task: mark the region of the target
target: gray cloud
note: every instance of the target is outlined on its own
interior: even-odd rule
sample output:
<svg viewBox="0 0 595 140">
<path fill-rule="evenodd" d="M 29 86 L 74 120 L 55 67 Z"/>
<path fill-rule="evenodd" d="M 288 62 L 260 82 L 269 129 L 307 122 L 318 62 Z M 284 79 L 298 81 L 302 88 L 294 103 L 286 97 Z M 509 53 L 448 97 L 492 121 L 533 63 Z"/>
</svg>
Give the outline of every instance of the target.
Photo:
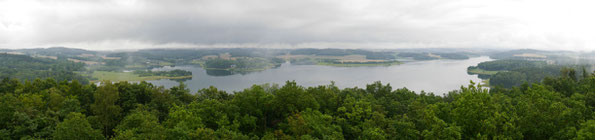
<svg viewBox="0 0 595 140">
<path fill-rule="evenodd" d="M 368 47 L 372 44 L 385 44 L 378 46 L 387 48 L 399 46 L 434 47 L 466 47 L 483 46 L 521 48 L 556 48 L 562 46 L 572 49 L 589 49 L 593 41 L 581 37 L 593 34 L 593 28 L 584 29 L 584 33 L 578 35 L 574 33 L 587 26 L 572 27 L 566 23 L 543 25 L 539 22 L 552 22 L 546 18 L 533 18 L 553 13 L 536 13 L 548 10 L 559 3 L 547 1 L 527 0 L 523 1 L 503 0 L 498 2 L 479 0 L 377 0 L 373 1 L 361 0 L 298 0 L 170 0 L 166 1 L 132 0 L 95 1 L 87 0 L 58 0 L 46 1 L 24 0 L 7 0 L 0 3 L 0 19 L 0 48 L 11 48 L 56 45 L 85 45 L 72 47 L 99 49 L 112 49 L 135 44 L 139 48 L 179 45 L 184 46 L 194 46 L 224 44 L 280 44 L 298 46 L 317 44 L 355 45 L 359 44 L 363 47 Z M 553 18 L 578 14 L 572 12 L 553 16 Z M 574 20 L 583 21 L 580 17 L 566 20 Z M 586 15 L 584 11 L 576 11 L 582 15 Z M 591 19 L 586 23 L 594 23 Z M 543 3 L 549 5 L 538 6 Z"/>
</svg>

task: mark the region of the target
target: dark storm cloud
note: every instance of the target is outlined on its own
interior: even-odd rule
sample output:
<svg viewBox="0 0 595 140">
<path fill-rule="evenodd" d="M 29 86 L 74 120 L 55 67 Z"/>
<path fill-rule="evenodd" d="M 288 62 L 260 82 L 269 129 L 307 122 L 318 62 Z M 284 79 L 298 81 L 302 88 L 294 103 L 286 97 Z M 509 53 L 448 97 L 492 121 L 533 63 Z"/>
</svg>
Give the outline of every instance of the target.
<svg viewBox="0 0 595 140">
<path fill-rule="evenodd" d="M 239 0 L 201 1 L 180 0 L 176 1 L 119 1 L 120 3 L 113 1 L 100 3 L 93 1 L 86 2 L 76 1 L 70 1 L 76 5 L 88 6 L 89 9 L 83 9 L 79 15 L 75 9 L 70 17 L 51 12 L 40 18 L 35 27 L 39 40 L 50 43 L 85 41 L 97 41 L 115 39 L 128 39 L 155 42 L 215 43 L 246 43 L 261 42 L 265 43 L 276 42 L 290 43 L 313 42 L 365 42 L 388 41 L 420 41 L 427 40 L 420 36 L 431 37 L 437 33 L 450 31 L 446 30 L 423 30 L 434 28 L 434 23 L 423 23 L 430 19 L 439 20 L 441 16 L 450 13 L 449 7 L 441 9 L 441 2 L 429 4 L 419 3 L 394 3 L 388 2 L 370 3 L 363 1 L 285 1 L 273 0 L 243 1 Z M 43 3 L 49 6 L 56 3 Z"/>
<path fill-rule="evenodd" d="M 130 39 L 157 42 L 215 43 L 278 42 L 293 42 L 329 40 L 334 40 L 335 37 L 320 38 L 316 33 L 307 31 L 309 26 L 320 26 L 326 24 L 330 21 L 336 20 L 343 15 L 328 3 L 308 2 L 291 3 L 278 1 L 243 1 L 189 1 L 130 2 L 130 7 L 124 3 L 107 2 L 103 3 L 90 2 L 85 4 L 100 5 L 89 7 L 95 10 L 75 16 L 63 18 L 53 15 L 43 16 L 36 29 L 37 33 L 42 34 L 38 39 L 48 42 L 83 41 L 118 39 Z"/>
<path fill-rule="evenodd" d="M 394 46 L 411 46 L 446 47 L 497 46 L 512 47 L 522 46 L 538 47 L 574 44 L 575 49 L 590 44 L 579 41 L 573 36 L 564 36 L 556 32 L 572 34 L 574 30 L 585 31 L 580 25 L 570 26 L 553 22 L 541 16 L 568 17 L 546 12 L 561 6 L 556 2 L 528 0 L 524 1 L 504 0 L 498 2 L 479 0 L 373 0 L 236 0 L 116 0 L 106 1 L 84 0 L 55 0 L 47 1 L 25 0 L 0 0 L 0 47 L 21 47 L 68 44 L 108 47 L 112 49 L 116 46 L 138 44 L 137 48 L 167 44 L 238 44 L 260 43 L 265 44 L 293 44 L 299 46 L 306 44 L 343 44 L 347 43 L 362 44 L 399 44 Z M 589 28 L 580 36 L 591 35 L 593 28 Z M 537 4 L 546 5 L 539 7 L 533 7 Z M 577 27 L 572 30 L 568 31 L 568 27 Z M 570 21 L 582 18 L 566 19 Z M 569 7 L 574 10 L 581 8 Z M 578 11 L 579 15 L 585 11 Z M 578 13 L 566 13 L 574 15 Z"/>
</svg>

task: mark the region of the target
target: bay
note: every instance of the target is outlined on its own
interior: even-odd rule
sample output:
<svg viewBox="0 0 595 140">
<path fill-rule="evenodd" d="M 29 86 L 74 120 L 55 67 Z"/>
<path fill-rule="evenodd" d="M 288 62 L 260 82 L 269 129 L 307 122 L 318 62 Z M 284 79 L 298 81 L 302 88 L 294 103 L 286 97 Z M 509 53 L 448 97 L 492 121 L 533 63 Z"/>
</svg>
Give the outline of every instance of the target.
<svg viewBox="0 0 595 140">
<path fill-rule="evenodd" d="M 203 88 L 214 86 L 221 90 L 224 90 L 229 92 L 238 91 L 248 88 L 255 84 L 264 84 L 266 83 L 283 85 L 287 81 L 296 81 L 298 85 L 309 87 L 310 86 L 327 85 L 334 81 L 336 86 L 340 88 L 351 88 L 356 87 L 365 88 L 366 84 L 370 84 L 376 81 L 380 81 L 384 84 L 389 84 L 395 89 L 404 87 L 417 92 L 425 91 L 441 95 L 450 91 L 459 89 L 460 87 L 469 85 L 471 80 L 476 83 L 482 82 L 476 75 L 471 75 L 467 74 L 467 67 L 477 65 L 478 63 L 491 60 L 489 57 L 484 56 L 480 57 L 475 57 L 465 60 L 437 60 L 408 62 L 400 65 L 386 66 L 358 67 L 343 67 L 312 65 L 293 65 L 289 63 L 284 63 L 279 67 L 257 72 L 237 73 L 226 71 L 216 71 L 206 70 L 200 67 L 190 66 L 182 66 L 157 68 L 153 70 L 167 70 L 180 69 L 192 71 L 193 73 L 192 79 L 183 81 L 193 93 Z M 166 79 L 147 81 L 155 85 L 169 88 L 178 85 L 180 81 Z"/>
</svg>

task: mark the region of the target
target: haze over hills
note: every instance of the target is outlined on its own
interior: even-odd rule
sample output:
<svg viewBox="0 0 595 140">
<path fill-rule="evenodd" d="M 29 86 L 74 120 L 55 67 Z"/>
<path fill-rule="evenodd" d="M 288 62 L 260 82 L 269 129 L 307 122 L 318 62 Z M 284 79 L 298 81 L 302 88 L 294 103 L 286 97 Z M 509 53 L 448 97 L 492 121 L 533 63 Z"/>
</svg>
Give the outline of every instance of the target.
<svg viewBox="0 0 595 140">
<path fill-rule="evenodd" d="M 403 64 L 412 64 L 417 62 L 426 63 L 432 60 L 465 60 L 479 58 L 486 56 L 497 61 L 483 63 L 466 65 L 468 74 L 476 74 L 487 85 L 509 87 L 527 82 L 533 83 L 538 82 L 546 77 L 559 75 L 560 70 L 565 67 L 590 71 L 594 70 L 595 56 L 591 53 L 564 51 L 551 51 L 528 49 L 511 50 L 501 49 L 454 49 L 450 48 L 432 49 L 377 49 L 373 50 L 355 49 L 274 49 L 252 48 L 220 48 L 198 49 L 143 49 L 135 51 L 93 51 L 60 47 L 43 49 L 24 49 L 2 50 L 6 53 L 16 55 L 26 55 L 38 59 L 48 59 L 65 63 L 85 63 L 85 69 L 78 69 L 75 74 L 69 74 L 75 77 L 85 77 L 92 82 L 97 82 L 105 80 L 118 81 L 134 81 L 168 79 L 179 81 L 192 80 L 192 69 L 186 68 L 184 72 L 166 73 L 146 73 L 165 67 L 173 67 L 169 70 L 181 70 L 177 66 L 184 66 L 201 67 L 195 70 L 206 70 L 207 76 L 226 76 L 238 74 L 245 75 L 251 73 L 265 71 L 271 69 L 277 69 L 286 63 L 293 65 L 312 65 L 342 67 L 385 67 Z M 484 65 L 499 67 L 495 69 Z M 295 79 L 288 76 L 287 80 Z M 87 81 L 79 78 L 78 81 Z M 509 78 L 516 75 L 517 78 Z M 211 83 L 203 83 L 208 86 Z M 31 80 L 35 78 L 25 78 Z"/>
</svg>

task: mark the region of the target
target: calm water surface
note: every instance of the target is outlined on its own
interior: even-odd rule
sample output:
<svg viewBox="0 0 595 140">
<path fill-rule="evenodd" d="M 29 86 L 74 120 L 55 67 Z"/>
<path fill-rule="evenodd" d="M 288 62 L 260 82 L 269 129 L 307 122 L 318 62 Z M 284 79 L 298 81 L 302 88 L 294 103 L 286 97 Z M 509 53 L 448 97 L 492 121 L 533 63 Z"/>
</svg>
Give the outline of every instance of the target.
<svg viewBox="0 0 595 140">
<path fill-rule="evenodd" d="M 389 83 L 394 89 L 399 88 L 406 87 L 411 90 L 418 92 L 423 90 L 427 92 L 433 92 L 440 95 L 449 91 L 455 90 L 459 89 L 461 85 L 468 85 L 471 80 L 477 83 L 481 81 L 476 75 L 468 75 L 466 71 L 468 66 L 473 66 L 481 62 L 492 60 L 487 57 L 476 57 L 465 60 L 438 60 L 409 62 L 404 64 L 392 66 L 364 67 L 341 67 L 310 65 L 294 65 L 286 63 L 277 68 L 261 71 L 241 74 L 236 72 L 236 74 L 224 71 L 208 71 L 198 67 L 189 66 L 167 67 L 155 69 L 156 70 L 164 70 L 181 69 L 188 70 L 193 72 L 193 78 L 189 80 L 184 81 L 193 93 L 200 89 L 214 86 L 220 89 L 228 91 L 239 91 L 250 87 L 255 84 L 276 83 L 282 85 L 289 80 L 295 80 L 299 85 L 306 86 L 329 85 L 331 81 L 335 81 L 335 85 L 341 88 L 352 87 L 362 87 L 375 81 L 380 81 L 384 84 Z M 178 85 L 177 81 L 162 79 L 147 82 L 168 88 Z"/>
</svg>

